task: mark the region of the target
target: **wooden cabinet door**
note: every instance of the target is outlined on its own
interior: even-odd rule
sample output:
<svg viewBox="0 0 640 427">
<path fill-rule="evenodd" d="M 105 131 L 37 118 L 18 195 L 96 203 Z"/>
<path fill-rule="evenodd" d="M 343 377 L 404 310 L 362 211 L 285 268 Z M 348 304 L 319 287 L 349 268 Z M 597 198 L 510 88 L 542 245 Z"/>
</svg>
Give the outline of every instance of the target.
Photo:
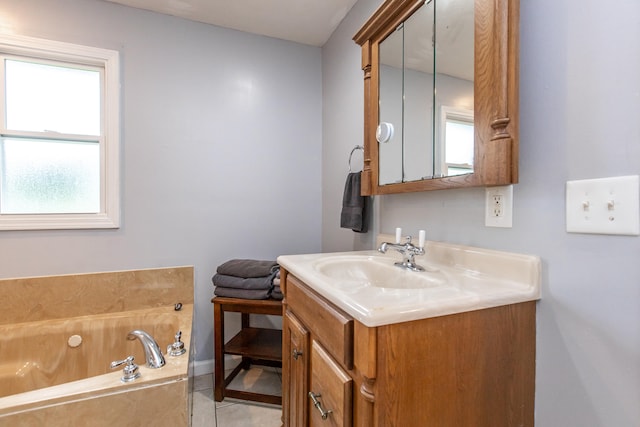
<svg viewBox="0 0 640 427">
<path fill-rule="evenodd" d="M 309 413 L 309 427 L 352 427 L 352 396 L 353 380 L 332 358 L 317 341 L 313 340 L 311 346 L 311 374 L 308 397 Z"/>
<path fill-rule="evenodd" d="M 287 310 L 284 315 L 283 320 L 283 415 L 284 426 L 299 427 L 307 425 L 306 401 L 308 392 L 309 352 L 309 333 L 293 314 Z"/>
</svg>

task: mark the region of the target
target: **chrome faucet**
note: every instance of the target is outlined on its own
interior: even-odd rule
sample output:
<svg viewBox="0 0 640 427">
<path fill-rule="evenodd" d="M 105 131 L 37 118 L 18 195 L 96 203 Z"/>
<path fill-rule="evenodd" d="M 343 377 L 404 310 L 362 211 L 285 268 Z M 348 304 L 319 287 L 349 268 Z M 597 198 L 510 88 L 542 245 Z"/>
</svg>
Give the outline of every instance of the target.
<svg viewBox="0 0 640 427">
<path fill-rule="evenodd" d="M 153 368 L 159 368 L 165 365 L 165 360 L 157 343 L 153 338 L 153 337 L 146 332 L 141 330 L 132 330 L 127 336 L 127 340 L 134 340 L 137 338 L 141 343 L 145 352 L 145 357 L 148 367 Z"/>
<path fill-rule="evenodd" d="M 422 255 L 425 253 L 424 248 L 424 231 L 420 231 L 420 243 L 418 247 L 412 244 L 412 236 L 406 236 L 406 241 L 403 245 L 399 243 L 399 235 L 396 236 L 398 243 L 393 243 L 383 242 L 378 249 L 379 252 L 385 253 L 389 247 L 401 253 L 403 257 L 403 261 L 394 263 L 398 267 L 407 269 L 413 271 L 424 271 L 425 269 L 415 263 L 415 255 Z"/>
</svg>

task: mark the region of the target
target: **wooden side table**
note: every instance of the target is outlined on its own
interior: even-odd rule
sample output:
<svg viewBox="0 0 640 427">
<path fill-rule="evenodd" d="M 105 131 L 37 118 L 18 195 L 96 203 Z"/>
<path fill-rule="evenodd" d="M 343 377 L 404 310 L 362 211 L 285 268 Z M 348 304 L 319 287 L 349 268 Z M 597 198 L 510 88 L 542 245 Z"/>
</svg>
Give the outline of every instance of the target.
<svg viewBox="0 0 640 427">
<path fill-rule="evenodd" d="M 221 297 L 214 297 L 212 301 L 214 308 L 214 348 L 215 352 L 214 389 L 214 399 L 219 402 L 228 397 L 281 405 L 283 400 L 281 396 L 245 391 L 235 390 L 226 388 L 242 369 L 249 369 L 251 364 L 278 367 L 282 367 L 282 331 L 278 329 L 256 328 L 250 326 L 250 314 L 273 315 L 282 316 L 282 302 L 275 300 L 255 300 Z M 241 331 L 225 344 L 224 331 L 224 314 L 226 312 L 241 312 Z M 242 359 L 241 363 L 225 378 L 225 354 L 240 355 Z"/>
</svg>

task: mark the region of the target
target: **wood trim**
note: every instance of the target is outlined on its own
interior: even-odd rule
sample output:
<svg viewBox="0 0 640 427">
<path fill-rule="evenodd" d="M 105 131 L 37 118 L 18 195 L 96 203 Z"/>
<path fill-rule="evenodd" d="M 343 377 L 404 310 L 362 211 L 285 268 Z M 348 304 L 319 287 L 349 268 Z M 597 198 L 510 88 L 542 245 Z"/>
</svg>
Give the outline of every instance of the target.
<svg viewBox="0 0 640 427">
<path fill-rule="evenodd" d="M 376 379 L 376 363 L 377 341 L 376 328 L 370 328 L 355 320 L 354 325 L 354 334 L 355 338 L 354 349 L 354 362 L 355 364 L 363 375 L 371 379 Z"/>
<path fill-rule="evenodd" d="M 415 0 L 387 0 L 380 6 L 358 32 L 354 35 L 353 40 L 360 45 L 362 45 L 369 40 L 385 38 L 398 24 L 406 19 L 421 6 L 421 3 Z"/>
<path fill-rule="evenodd" d="M 356 417 L 358 426 L 366 427 L 373 426 L 375 397 L 375 381 L 377 374 L 377 329 L 368 327 L 357 321 L 354 321 L 354 364 L 358 374 L 360 386 L 354 398 Z"/>
<path fill-rule="evenodd" d="M 367 40 L 362 46 L 362 68 L 364 72 L 364 104 L 365 108 L 364 117 L 364 132 L 365 138 L 363 159 L 364 159 L 361 177 L 361 195 L 365 196 L 374 194 L 370 183 L 377 182 L 377 168 L 372 169 L 371 164 L 378 164 L 377 159 L 377 150 L 375 159 L 372 158 L 372 153 L 371 144 L 366 143 L 367 137 L 367 133 L 371 127 L 370 120 L 371 115 L 366 113 L 372 109 L 370 104 L 371 100 L 371 43 Z M 375 170 L 375 176 L 371 175 Z"/>
</svg>

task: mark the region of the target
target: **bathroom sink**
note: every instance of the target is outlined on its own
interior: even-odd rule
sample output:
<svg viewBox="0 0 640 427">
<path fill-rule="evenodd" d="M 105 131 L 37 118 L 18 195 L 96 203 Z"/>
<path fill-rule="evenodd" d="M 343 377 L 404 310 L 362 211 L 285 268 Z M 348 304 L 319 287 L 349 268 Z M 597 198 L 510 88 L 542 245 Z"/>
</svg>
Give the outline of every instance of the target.
<svg viewBox="0 0 640 427">
<path fill-rule="evenodd" d="M 342 256 L 329 257 L 318 261 L 313 268 L 323 275 L 333 280 L 329 282 L 338 287 L 358 287 L 370 286 L 378 288 L 419 289 L 441 286 L 448 284 L 448 280 L 442 272 L 436 269 L 429 269 L 432 271 L 414 272 L 401 269 L 393 264 L 393 259 L 386 257 L 370 256 L 344 255 Z"/>
<path fill-rule="evenodd" d="M 511 304 L 540 299 L 540 258 L 532 255 L 517 254 L 440 242 L 427 241 L 425 247 L 425 255 L 416 256 L 415 262 L 427 270 L 423 272 L 412 271 L 394 266 L 395 262 L 402 261 L 402 256 L 393 250 L 383 254 L 375 250 L 291 255 L 278 256 L 278 262 L 282 268 L 364 325 L 371 327 Z M 378 238 L 391 242 L 394 236 L 383 235 Z"/>
</svg>

